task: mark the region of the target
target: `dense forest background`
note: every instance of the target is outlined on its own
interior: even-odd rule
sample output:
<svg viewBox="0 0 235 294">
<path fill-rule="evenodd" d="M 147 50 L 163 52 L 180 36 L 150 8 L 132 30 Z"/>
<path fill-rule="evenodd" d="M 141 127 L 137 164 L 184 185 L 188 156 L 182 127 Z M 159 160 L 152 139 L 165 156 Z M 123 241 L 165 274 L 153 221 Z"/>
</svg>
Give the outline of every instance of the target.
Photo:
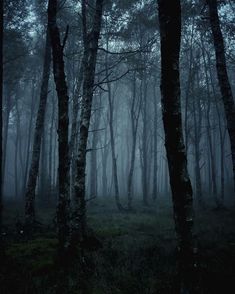
<svg viewBox="0 0 235 294">
<path fill-rule="evenodd" d="M 0 208 L 1 248 L 0 293 L 225 293 L 232 284 L 232 276 L 235 266 L 235 212 L 234 208 L 235 158 L 235 108 L 234 101 L 235 81 L 235 1 L 199 0 L 166 1 L 142 0 L 79 0 L 55 1 L 1 0 L 1 152 L 1 199 Z"/>
</svg>

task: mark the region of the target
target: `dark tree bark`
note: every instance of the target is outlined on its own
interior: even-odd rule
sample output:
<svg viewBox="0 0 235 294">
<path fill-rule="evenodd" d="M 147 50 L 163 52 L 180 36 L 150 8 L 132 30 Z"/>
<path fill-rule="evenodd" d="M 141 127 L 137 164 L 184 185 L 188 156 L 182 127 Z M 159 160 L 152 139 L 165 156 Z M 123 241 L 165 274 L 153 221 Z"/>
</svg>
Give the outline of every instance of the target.
<svg viewBox="0 0 235 294">
<path fill-rule="evenodd" d="M 224 106 L 226 119 L 227 123 L 228 132 L 230 140 L 233 167 L 234 189 L 235 187 L 235 106 L 232 92 L 228 76 L 227 69 L 225 54 L 225 49 L 223 37 L 220 26 L 220 22 L 218 14 L 218 0 L 206 0 L 209 8 L 209 15 L 211 27 L 214 43 L 215 52 L 216 56 L 216 62 L 217 74 L 221 93 Z"/>
<path fill-rule="evenodd" d="M 3 190 L 2 183 L 2 171 L 3 167 L 2 165 L 3 159 L 2 140 L 3 120 L 2 114 L 3 110 L 3 0 L 0 0 L 0 255 L 2 251 L 2 239 L 1 241 L 2 235 L 2 211 L 3 207 L 2 202 L 3 197 L 2 194 Z"/>
<path fill-rule="evenodd" d="M 28 179 L 25 197 L 25 222 L 26 226 L 32 226 L 35 220 L 35 193 L 39 171 L 39 167 L 41 148 L 41 143 L 43 134 L 45 115 L 48 93 L 48 86 L 50 74 L 51 58 L 51 50 L 49 34 L 49 29 L 47 31 L 44 60 L 42 82 L 41 87 L 39 107 L 38 109 L 35 128 L 33 143 L 32 157 L 30 166 Z"/>
<path fill-rule="evenodd" d="M 74 215 L 72 229 L 72 243 L 83 240 L 86 236 L 87 231 L 86 220 L 86 211 L 85 188 L 85 177 L 86 161 L 87 145 L 90 122 L 92 105 L 94 85 L 95 74 L 98 45 L 100 35 L 103 6 L 103 0 L 96 0 L 94 11 L 93 22 L 91 30 L 88 35 L 87 29 L 86 16 L 86 2 L 82 1 L 83 27 L 84 49 L 84 66 L 83 89 L 80 124 L 79 129 L 78 155 L 77 164 L 77 170 L 75 184 Z"/>
<path fill-rule="evenodd" d="M 57 210 L 57 217 L 58 233 L 59 247 L 62 251 L 68 241 L 69 231 L 69 149 L 68 136 L 69 118 L 68 114 L 69 108 L 69 100 L 64 65 L 64 47 L 66 39 L 66 35 L 63 43 L 61 42 L 59 29 L 57 25 L 57 0 L 49 0 L 48 9 L 48 21 L 52 51 L 54 80 L 55 82 L 58 99 L 58 131 L 59 165 L 58 172 L 59 190 Z M 67 36 L 68 31 L 66 33 Z"/>
<path fill-rule="evenodd" d="M 193 223 L 192 198 L 192 188 L 187 168 L 187 161 L 185 147 L 183 140 L 183 135 L 181 109 L 179 67 L 179 58 L 181 38 L 181 7 L 180 0 L 170 1 L 172 0 L 158 0 L 161 43 L 161 85 L 163 122 L 165 134 L 165 144 L 168 162 L 173 202 L 175 223 L 176 232 L 178 237 L 178 245 L 180 257 L 181 288 L 188 288 L 190 282 L 188 278 L 188 274 L 193 267 L 193 246 L 192 227 Z"/>
<path fill-rule="evenodd" d="M 54 130 L 55 112 L 55 108 L 53 105 L 52 108 L 51 117 L 50 128 L 49 153 L 49 182 L 48 180 L 50 187 L 50 199 L 52 195 L 53 185 L 53 136 Z M 54 102 L 54 98 L 53 96 L 52 102 Z M 54 106 L 54 103 L 53 104 Z"/>
</svg>

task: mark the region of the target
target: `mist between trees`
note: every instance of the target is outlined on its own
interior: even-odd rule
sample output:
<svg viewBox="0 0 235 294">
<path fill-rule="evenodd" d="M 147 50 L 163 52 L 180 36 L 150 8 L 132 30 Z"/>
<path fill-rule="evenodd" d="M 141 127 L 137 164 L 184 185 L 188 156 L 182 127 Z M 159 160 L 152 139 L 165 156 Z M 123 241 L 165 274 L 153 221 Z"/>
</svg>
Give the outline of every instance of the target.
<svg viewBox="0 0 235 294">
<path fill-rule="evenodd" d="M 156 3 L 147 2 L 142 6 L 131 2 L 124 4 L 106 4 L 103 18 L 102 35 L 99 41 L 98 57 L 96 70 L 87 155 L 87 196 L 113 197 L 115 193 L 115 173 L 113 167 L 113 148 L 116 164 L 119 193 L 124 198 L 128 193 L 128 175 L 132 174 L 132 194 L 150 201 L 158 193 L 169 192 L 168 171 L 164 145 L 164 133 L 162 125 L 160 85 L 160 41 L 157 22 Z M 206 7 L 202 12 L 202 6 L 185 2 L 182 3 L 183 15 L 181 50 L 181 99 L 184 135 L 190 175 L 195 188 L 195 199 L 199 200 L 212 194 L 218 199 L 224 196 L 225 191 L 232 190 L 233 180 L 230 146 L 222 100 L 217 79 L 213 42 L 208 20 Z M 36 117 L 39 103 L 46 28 L 46 6 L 37 3 L 24 6 L 19 2 L 19 7 L 9 7 L 6 0 L 5 40 L 4 75 L 4 126 L 3 143 L 5 156 L 3 161 L 4 195 L 18 200 L 22 199 L 25 192 L 31 157 Z M 79 123 L 79 111 L 81 107 L 81 90 L 79 71 L 82 61 L 82 42 L 81 21 L 75 14 L 79 13 L 80 7 L 69 3 L 60 10 L 61 33 L 63 37 L 68 22 L 69 26 L 68 38 L 64 50 L 65 69 L 67 78 L 69 102 L 69 136 L 71 142 L 74 119 Z M 58 162 L 57 119 L 58 113 L 56 91 L 51 73 L 48 88 L 48 99 L 45 112 L 45 121 L 42 139 L 39 178 L 37 186 L 39 197 L 45 197 L 46 202 L 51 197 L 58 184 L 57 177 Z M 234 54 L 232 8 L 228 3 L 221 9 L 224 34 L 227 47 L 227 58 L 228 74 L 234 70 Z M 76 153 L 71 159 L 76 161 Z M 74 108 L 78 114 L 74 117 Z M 230 78 L 231 86 L 235 83 Z M 80 133 L 77 129 L 75 137 Z"/>
</svg>

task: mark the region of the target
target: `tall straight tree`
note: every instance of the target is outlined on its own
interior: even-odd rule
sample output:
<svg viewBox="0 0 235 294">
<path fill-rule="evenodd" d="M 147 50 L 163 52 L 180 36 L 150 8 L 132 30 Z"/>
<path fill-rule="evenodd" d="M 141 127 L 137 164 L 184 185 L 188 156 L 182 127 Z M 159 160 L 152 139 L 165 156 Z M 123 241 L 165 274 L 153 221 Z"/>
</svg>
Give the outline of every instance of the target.
<svg viewBox="0 0 235 294">
<path fill-rule="evenodd" d="M 0 0 L 0 254 L 1 252 L 1 247 L 2 241 L 1 243 L 2 229 L 2 193 L 3 189 L 2 180 L 2 168 L 3 168 L 2 164 L 3 160 L 2 143 L 2 139 L 3 119 L 2 115 L 3 107 L 2 108 L 3 102 L 3 0 Z"/>
<path fill-rule="evenodd" d="M 235 187 L 235 105 L 231 87 L 228 76 L 227 69 L 225 54 L 225 49 L 223 37 L 220 26 L 220 22 L 218 14 L 218 0 L 206 0 L 209 8 L 209 15 L 214 44 L 215 51 L 216 57 L 216 62 L 217 74 L 221 93 L 224 106 L 226 119 L 227 123 L 228 132 L 230 140 L 233 167 L 234 189 Z"/>
<path fill-rule="evenodd" d="M 83 29 L 84 55 L 84 66 L 83 89 L 79 134 L 77 166 L 77 170 L 75 183 L 74 216 L 72 230 L 72 243 L 83 239 L 86 235 L 86 211 L 85 188 L 85 179 L 86 159 L 88 136 L 91 115 L 92 105 L 94 86 L 96 63 L 98 47 L 98 43 L 100 35 L 103 6 L 103 0 L 96 0 L 94 8 L 92 26 L 90 31 L 87 22 L 87 1 L 83 0 L 82 3 Z"/>
<path fill-rule="evenodd" d="M 68 28 L 63 42 L 61 42 L 59 29 L 57 25 L 57 17 L 58 5 L 57 0 L 49 0 L 48 7 L 48 21 L 52 51 L 53 61 L 53 68 L 54 78 L 58 99 L 58 134 L 59 156 L 59 166 L 58 171 L 59 191 L 57 213 L 58 236 L 59 242 L 59 248 L 63 250 L 69 234 L 69 145 L 68 141 L 69 123 L 69 117 L 68 113 L 69 109 L 69 101 L 64 64 L 64 48 L 68 32 Z"/>
<path fill-rule="evenodd" d="M 46 40 L 44 60 L 42 82 L 41 87 L 39 107 L 38 109 L 35 129 L 31 162 L 25 197 L 25 219 L 26 227 L 30 228 L 33 224 L 35 220 L 35 193 L 37 181 L 39 170 L 39 165 L 41 150 L 41 145 L 44 127 L 45 114 L 46 110 L 47 101 L 48 93 L 48 86 L 50 74 L 51 58 L 51 50 L 49 33 L 49 29 L 47 28 Z"/>
<path fill-rule="evenodd" d="M 165 134 L 165 145 L 166 149 L 172 194 L 174 211 L 175 226 L 178 239 L 178 244 L 180 260 L 181 286 L 182 288 L 188 287 L 188 277 L 187 273 L 191 272 L 190 270 L 193 266 L 193 246 L 192 227 L 193 223 L 192 196 L 192 188 L 187 168 L 187 163 L 186 152 L 183 137 L 181 106 L 181 98 L 179 70 L 179 59 L 181 40 L 181 5 L 180 0 L 170 1 L 172 0 L 158 0 L 159 10 L 160 35 L 161 41 L 161 86 L 163 122 Z"/>
</svg>

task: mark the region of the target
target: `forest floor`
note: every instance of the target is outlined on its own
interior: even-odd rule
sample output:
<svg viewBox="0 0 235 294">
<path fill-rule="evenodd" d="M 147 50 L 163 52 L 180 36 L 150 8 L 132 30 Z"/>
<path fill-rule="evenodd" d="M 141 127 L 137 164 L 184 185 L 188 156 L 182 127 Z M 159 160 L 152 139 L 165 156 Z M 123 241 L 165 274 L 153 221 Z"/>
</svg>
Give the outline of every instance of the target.
<svg viewBox="0 0 235 294">
<path fill-rule="evenodd" d="M 159 198 L 155 204 L 148 207 L 143 207 L 140 202 L 135 204 L 135 213 L 121 213 L 117 211 L 113 202 L 96 199 L 88 205 L 88 224 L 102 244 L 98 250 L 91 250 L 89 255 L 92 261 L 88 263 L 90 268 L 88 293 L 101 294 L 134 294 L 176 293 L 175 286 L 177 276 L 176 253 L 176 242 L 172 212 L 170 202 Z M 0 294 L 40 294 L 54 293 L 56 281 L 55 276 L 56 269 L 54 261 L 57 243 L 55 232 L 52 224 L 55 213 L 52 208 L 39 209 L 39 221 L 47 225 L 36 233 L 33 240 L 25 240 L 20 227 L 21 211 L 20 206 L 14 207 L 9 201 L 5 207 L 6 256 L 4 264 L 2 263 L 0 275 Z M 195 221 L 195 230 L 197 238 L 198 253 L 197 257 L 198 267 L 198 278 L 200 293 L 235 293 L 234 275 L 235 271 L 235 208 L 216 210 L 211 206 L 202 210 L 196 210 Z M 76 288 L 72 287 L 71 293 L 80 293 Z"/>
</svg>

